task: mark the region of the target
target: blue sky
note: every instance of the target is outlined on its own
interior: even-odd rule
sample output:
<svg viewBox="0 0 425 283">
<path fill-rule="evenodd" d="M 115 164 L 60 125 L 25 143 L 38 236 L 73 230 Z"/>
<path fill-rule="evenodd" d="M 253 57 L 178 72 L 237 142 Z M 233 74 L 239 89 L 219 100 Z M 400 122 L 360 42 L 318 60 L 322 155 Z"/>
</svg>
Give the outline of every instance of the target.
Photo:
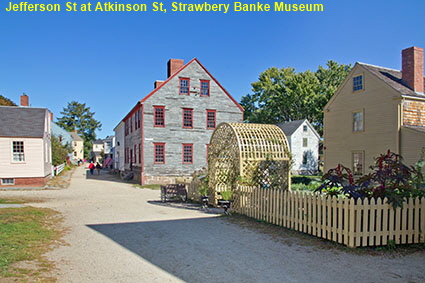
<svg viewBox="0 0 425 283">
<path fill-rule="evenodd" d="M 299 71 L 314 70 L 331 59 L 343 64 L 353 64 L 358 61 L 392 68 L 400 69 L 402 49 L 412 46 L 425 47 L 425 0 L 353 1 L 327 0 L 319 1 L 289 1 L 284 3 L 322 3 L 325 8 L 325 12 L 228 12 L 171 12 L 171 1 L 163 1 L 168 13 L 148 11 L 144 12 L 66 12 L 64 0 L 28 0 L 31 4 L 40 3 L 62 4 L 62 12 L 6 12 L 9 2 L 3 0 L 0 5 L 0 93 L 17 103 L 22 92 L 29 94 L 31 106 L 49 108 L 57 118 L 67 103 L 74 100 L 86 104 L 96 113 L 94 117 L 102 122 L 102 130 L 97 133 L 100 138 L 113 134 L 113 129 L 135 104 L 153 89 L 153 81 L 166 79 L 166 63 L 171 58 L 183 59 L 187 62 L 196 57 L 238 102 L 242 96 L 251 92 L 251 83 L 257 80 L 259 74 L 270 67 L 292 67 Z M 147 3 L 149 8 L 153 1 L 122 0 L 117 3 Z M 182 3 L 204 3 L 206 0 L 189 0 Z M 219 3 L 231 4 L 235 2 L 214 0 L 207 3 Z M 263 4 L 273 4 L 273 1 L 262 1 Z M 84 4 L 89 1 L 78 1 L 77 5 Z M 242 3 L 255 3 L 258 1 L 245 1 Z"/>
</svg>

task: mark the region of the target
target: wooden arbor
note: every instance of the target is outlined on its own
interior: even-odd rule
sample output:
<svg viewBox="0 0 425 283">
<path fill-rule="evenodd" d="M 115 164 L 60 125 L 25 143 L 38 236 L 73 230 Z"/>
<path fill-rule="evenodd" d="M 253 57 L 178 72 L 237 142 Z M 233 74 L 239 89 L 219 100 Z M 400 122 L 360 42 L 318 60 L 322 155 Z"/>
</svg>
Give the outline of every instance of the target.
<svg viewBox="0 0 425 283">
<path fill-rule="evenodd" d="M 263 124 L 231 123 L 221 123 L 214 132 L 211 138 L 208 153 L 208 157 L 210 202 L 214 197 L 214 203 L 217 198 L 217 193 L 230 190 L 234 192 L 239 188 L 244 187 L 249 187 L 252 189 L 256 187 L 271 188 L 275 188 L 286 190 L 290 187 L 290 165 L 291 159 L 287 140 L 285 135 L 281 129 L 275 125 Z"/>
</svg>

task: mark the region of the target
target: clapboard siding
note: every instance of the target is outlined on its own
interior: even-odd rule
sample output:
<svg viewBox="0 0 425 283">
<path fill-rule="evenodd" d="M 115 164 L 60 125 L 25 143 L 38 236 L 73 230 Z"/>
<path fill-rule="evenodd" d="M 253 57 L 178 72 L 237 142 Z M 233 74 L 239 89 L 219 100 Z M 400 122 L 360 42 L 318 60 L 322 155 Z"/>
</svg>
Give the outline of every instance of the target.
<svg viewBox="0 0 425 283">
<path fill-rule="evenodd" d="M 43 177 L 49 174 L 49 173 L 46 169 L 44 153 L 44 146 L 43 139 L 39 138 L 0 138 L 0 178 L 36 177 Z M 25 162 L 14 162 L 12 154 L 12 141 L 24 141 Z M 50 166 L 50 172 L 51 170 L 51 164 Z"/>
<path fill-rule="evenodd" d="M 397 92 L 363 68 L 361 65 L 356 65 L 336 94 L 332 101 L 324 108 L 324 146 L 325 170 L 336 167 L 339 162 L 351 168 L 353 151 L 363 151 L 365 157 L 364 168 L 368 168 L 374 162 L 373 158 L 385 152 L 389 149 L 395 152 L 399 152 L 398 144 L 398 130 L 400 126 L 399 117 L 400 113 L 399 108 L 401 101 Z M 353 132 L 353 119 L 352 114 L 357 111 L 363 111 L 364 115 L 364 130 L 360 132 Z M 364 90 L 355 92 L 352 89 L 352 78 L 359 75 L 363 75 Z"/>
<path fill-rule="evenodd" d="M 242 122 L 242 114 L 239 108 L 235 104 L 195 60 L 177 75 L 160 88 L 155 94 L 147 99 L 144 103 L 144 141 L 145 167 L 144 172 L 145 176 L 151 176 L 160 175 L 169 176 L 188 175 L 195 171 L 207 166 L 206 153 L 206 145 L 209 143 L 213 130 L 206 130 L 206 120 L 207 110 L 216 110 L 216 125 L 222 122 Z M 199 91 L 200 84 L 200 80 L 210 80 L 210 97 L 199 96 L 192 93 L 188 96 L 184 95 L 179 95 L 179 77 L 190 78 L 190 87 L 196 87 Z M 153 115 L 154 106 L 165 106 L 165 128 L 153 127 L 154 121 Z M 166 160 L 165 164 L 154 164 L 154 143 L 161 142 L 165 143 Z M 193 164 L 182 164 L 182 144 L 186 143 L 193 144 L 194 154 L 194 160 Z M 193 129 L 183 129 L 182 124 L 183 108 L 189 108 L 193 109 Z"/>
</svg>

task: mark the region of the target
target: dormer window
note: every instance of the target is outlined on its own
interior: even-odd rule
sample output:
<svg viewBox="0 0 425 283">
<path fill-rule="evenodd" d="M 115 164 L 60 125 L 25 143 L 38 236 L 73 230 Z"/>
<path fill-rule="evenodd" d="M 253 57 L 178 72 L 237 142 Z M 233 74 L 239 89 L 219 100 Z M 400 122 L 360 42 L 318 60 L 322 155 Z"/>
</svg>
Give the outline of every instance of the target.
<svg viewBox="0 0 425 283">
<path fill-rule="evenodd" d="M 363 90 L 363 77 L 362 75 L 358 75 L 358 76 L 353 77 L 353 91 L 356 91 Z"/>
<path fill-rule="evenodd" d="M 189 78 L 180 78 L 179 87 L 179 94 L 182 95 L 189 95 L 189 89 L 190 85 Z"/>
</svg>

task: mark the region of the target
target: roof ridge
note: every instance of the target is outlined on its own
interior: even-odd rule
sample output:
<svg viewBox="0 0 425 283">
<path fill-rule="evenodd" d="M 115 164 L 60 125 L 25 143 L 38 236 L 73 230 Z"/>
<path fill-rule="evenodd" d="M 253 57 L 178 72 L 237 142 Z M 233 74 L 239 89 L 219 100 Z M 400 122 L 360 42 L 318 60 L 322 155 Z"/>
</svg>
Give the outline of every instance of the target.
<svg viewBox="0 0 425 283">
<path fill-rule="evenodd" d="M 368 66 L 377 68 L 389 70 L 394 71 L 401 72 L 401 70 L 394 69 L 392 68 L 384 67 L 376 65 L 366 63 L 360 62 L 356 62 L 359 64 Z"/>
</svg>

